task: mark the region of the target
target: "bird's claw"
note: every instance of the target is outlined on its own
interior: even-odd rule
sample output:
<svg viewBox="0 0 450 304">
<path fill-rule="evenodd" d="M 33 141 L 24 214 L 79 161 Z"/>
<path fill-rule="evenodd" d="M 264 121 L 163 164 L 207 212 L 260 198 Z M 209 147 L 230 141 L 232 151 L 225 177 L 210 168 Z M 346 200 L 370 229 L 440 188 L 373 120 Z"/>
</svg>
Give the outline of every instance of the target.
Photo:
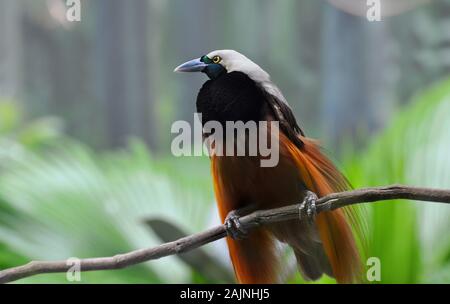
<svg viewBox="0 0 450 304">
<path fill-rule="evenodd" d="M 304 200 L 301 204 L 299 210 L 299 216 L 302 221 L 305 217 L 310 223 L 314 223 L 317 212 L 316 211 L 316 202 L 318 198 L 316 194 L 310 191 L 307 191 Z"/>
<path fill-rule="evenodd" d="M 229 236 L 235 240 L 240 240 L 245 239 L 248 235 L 248 231 L 242 225 L 240 221 L 240 217 L 238 215 L 236 211 L 231 211 L 227 216 L 224 223 L 225 224 L 225 228 L 228 235 Z"/>
</svg>

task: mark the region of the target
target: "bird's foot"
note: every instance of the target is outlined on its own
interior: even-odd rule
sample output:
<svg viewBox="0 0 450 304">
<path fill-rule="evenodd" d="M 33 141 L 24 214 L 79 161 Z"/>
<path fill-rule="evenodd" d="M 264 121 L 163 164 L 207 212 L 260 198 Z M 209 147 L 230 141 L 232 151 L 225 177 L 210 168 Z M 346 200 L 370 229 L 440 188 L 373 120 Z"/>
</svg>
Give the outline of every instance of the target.
<svg viewBox="0 0 450 304">
<path fill-rule="evenodd" d="M 228 235 L 229 236 L 235 240 L 241 240 L 245 239 L 248 235 L 248 230 L 243 227 L 241 221 L 240 223 L 240 218 L 238 210 L 234 210 L 230 212 L 229 213 L 224 221 L 226 231 Z"/>
<path fill-rule="evenodd" d="M 310 191 L 307 191 L 304 200 L 301 204 L 299 210 L 299 214 L 300 220 L 302 220 L 306 218 L 310 223 L 314 223 L 317 212 L 316 211 L 316 202 L 318 198 L 316 194 Z"/>
</svg>

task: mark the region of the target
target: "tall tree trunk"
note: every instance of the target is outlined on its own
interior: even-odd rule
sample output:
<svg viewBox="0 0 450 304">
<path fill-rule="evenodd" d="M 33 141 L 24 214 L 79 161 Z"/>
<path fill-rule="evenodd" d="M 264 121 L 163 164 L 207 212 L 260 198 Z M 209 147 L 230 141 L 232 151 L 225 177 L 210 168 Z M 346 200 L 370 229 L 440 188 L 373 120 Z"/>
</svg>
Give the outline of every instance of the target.
<svg viewBox="0 0 450 304">
<path fill-rule="evenodd" d="M 144 140 L 152 149 L 156 149 L 157 141 L 156 134 L 155 107 L 156 95 L 150 93 L 154 88 L 154 82 L 150 80 L 150 74 L 149 69 L 153 68 L 150 55 L 149 26 L 150 19 L 155 15 L 150 11 L 148 0 L 135 0 L 127 4 L 127 11 L 126 42 L 123 47 L 127 49 L 128 54 L 126 57 L 127 61 L 126 65 L 127 97 L 129 109 L 128 117 L 131 131 L 133 135 L 137 135 Z"/>
<path fill-rule="evenodd" d="M 98 65 L 99 88 L 99 94 L 105 108 L 106 117 L 109 142 L 110 146 L 120 146 L 126 143 L 126 138 L 130 133 L 128 120 L 126 92 L 126 56 L 125 52 L 126 48 L 124 11 L 129 4 L 121 0 L 98 0 L 96 10 L 97 29 L 96 38 L 97 55 L 95 60 Z"/>
<path fill-rule="evenodd" d="M 104 106 L 106 114 L 106 121 L 109 138 L 109 145 L 115 147 L 125 145 L 128 137 L 134 135 L 144 139 L 152 148 L 156 147 L 156 134 L 154 118 L 154 100 L 150 96 L 149 55 L 149 42 L 148 23 L 149 5 L 148 0 L 136 0 L 129 2 L 118 0 L 98 0 L 96 10 L 97 17 L 96 48 L 96 60 L 98 72 L 98 95 Z"/>
<path fill-rule="evenodd" d="M 369 23 L 366 18 L 350 15 L 327 4 L 325 8 L 324 29 L 322 48 L 322 120 L 324 124 L 324 132 L 331 146 L 338 151 L 342 148 L 341 143 L 349 140 L 357 146 L 363 145 L 371 134 L 383 124 L 389 112 L 389 96 L 385 95 L 387 85 L 385 76 L 388 71 L 385 67 L 388 61 L 388 42 L 385 25 L 381 22 Z"/>
<path fill-rule="evenodd" d="M 22 80 L 21 75 L 22 49 L 21 45 L 22 43 L 21 26 L 22 18 L 20 6 L 21 6 L 21 2 L 16 0 L 2 0 L 0 3 L 0 81 L 0 98 L 19 99 L 19 94 L 21 90 L 21 86 Z"/>
</svg>

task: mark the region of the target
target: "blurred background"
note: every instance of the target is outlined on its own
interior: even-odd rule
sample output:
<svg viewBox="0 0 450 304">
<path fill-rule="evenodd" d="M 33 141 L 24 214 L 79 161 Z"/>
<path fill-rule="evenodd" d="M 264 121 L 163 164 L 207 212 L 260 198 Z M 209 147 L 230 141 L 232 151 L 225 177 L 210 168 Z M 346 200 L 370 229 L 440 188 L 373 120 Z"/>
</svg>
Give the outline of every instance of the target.
<svg viewBox="0 0 450 304">
<path fill-rule="evenodd" d="M 170 151 L 172 123 L 177 120 L 193 121 L 197 91 L 205 80 L 205 75 L 180 75 L 172 72 L 176 65 L 216 49 L 235 49 L 245 54 L 269 72 L 292 106 L 301 125 L 309 136 L 317 138 L 356 188 L 397 183 L 450 189 L 450 0 L 383 1 L 381 22 L 369 22 L 366 17 L 367 6 L 365 0 L 281 0 L 220 1 L 216 0 L 81 0 L 81 22 L 69 22 L 66 17 L 68 7 L 63 0 L 0 0 L 0 270 L 36 259 L 43 260 L 105 256 L 154 245 L 218 224 L 207 157 L 173 157 Z M 403 201 L 371 204 L 366 215 L 368 255 L 381 260 L 381 283 L 450 283 L 450 208 L 444 205 Z M 82 273 L 82 283 L 169 283 L 234 282 L 224 242 L 220 241 L 186 255 L 161 259 L 123 270 Z M 23 279 L 19 282 L 67 282 L 64 273 Z M 288 282 L 302 282 L 300 275 L 287 273 Z M 334 283 L 333 279 L 324 277 L 318 283 Z"/>
</svg>

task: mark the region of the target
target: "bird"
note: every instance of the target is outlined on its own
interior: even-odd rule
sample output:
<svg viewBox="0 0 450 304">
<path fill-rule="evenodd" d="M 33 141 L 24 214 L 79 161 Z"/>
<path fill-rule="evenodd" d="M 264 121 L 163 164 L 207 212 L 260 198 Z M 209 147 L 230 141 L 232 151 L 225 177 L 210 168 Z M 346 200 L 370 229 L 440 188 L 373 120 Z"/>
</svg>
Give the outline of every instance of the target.
<svg viewBox="0 0 450 304">
<path fill-rule="evenodd" d="M 356 228 L 359 215 L 349 207 L 315 214 L 315 202 L 317 198 L 336 192 L 344 191 L 350 188 L 349 182 L 331 161 L 323 153 L 317 141 L 307 137 L 298 123 L 289 104 L 279 88 L 272 81 L 270 75 L 258 65 L 244 55 L 234 50 L 217 50 L 177 66 L 174 72 L 200 72 L 206 74 L 208 78 L 199 91 L 196 102 L 197 112 L 202 114 L 201 119 L 203 126 L 213 120 L 223 125 L 227 122 L 277 122 L 279 126 L 277 138 L 279 145 L 279 159 L 277 165 L 270 167 L 260 166 L 261 155 L 230 155 L 210 154 L 213 187 L 221 220 L 227 228 L 227 245 L 237 282 L 245 284 L 281 283 L 287 266 L 283 254 L 282 243 L 291 248 L 299 271 L 306 280 L 317 280 L 325 274 L 336 279 L 337 283 L 350 283 L 359 282 L 362 276 L 361 255 L 358 244 L 359 234 Z M 265 210 L 300 203 L 309 220 L 291 220 L 274 223 L 247 232 L 240 223 L 239 218 L 256 210 Z M 231 138 L 224 136 L 222 141 L 227 142 Z M 267 134 L 275 131 L 267 128 Z M 235 141 L 236 145 L 243 142 Z"/>
</svg>

